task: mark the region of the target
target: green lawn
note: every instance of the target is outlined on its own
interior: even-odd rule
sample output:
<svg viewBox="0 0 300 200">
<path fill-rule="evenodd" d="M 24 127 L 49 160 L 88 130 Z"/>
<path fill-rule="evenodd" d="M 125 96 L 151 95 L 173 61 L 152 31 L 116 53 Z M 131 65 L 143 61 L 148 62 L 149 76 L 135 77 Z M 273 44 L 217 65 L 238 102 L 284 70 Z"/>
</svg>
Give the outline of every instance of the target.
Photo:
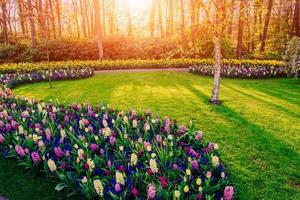
<svg viewBox="0 0 300 200">
<path fill-rule="evenodd" d="M 165 72 L 137 72 L 135 73 L 111 73 L 99 74 L 91 78 L 83 80 L 54 82 L 54 89 L 49 89 L 47 83 L 40 83 L 25 85 L 14 90 L 15 94 L 42 100 L 58 99 L 62 102 L 89 102 L 94 105 L 102 101 L 116 108 L 123 109 L 135 108 L 141 111 L 151 109 L 153 113 L 157 113 L 162 117 L 166 115 L 176 119 L 181 123 L 186 124 L 192 119 L 200 130 L 205 131 L 205 139 L 217 142 L 221 149 L 222 159 L 228 167 L 237 191 L 237 198 L 242 199 L 300 199 L 300 81 L 289 79 L 252 80 L 222 79 L 221 98 L 224 102 L 222 106 L 215 106 L 208 103 L 212 87 L 212 79 L 187 73 Z M 11 162 L 0 160 L 0 193 L 7 196 L 11 199 L 56 199 L 58 195 L 53 190 L 53 184 L 47 182 L 42 178 L 33 178 L 14 166 Z"/>
</svg>

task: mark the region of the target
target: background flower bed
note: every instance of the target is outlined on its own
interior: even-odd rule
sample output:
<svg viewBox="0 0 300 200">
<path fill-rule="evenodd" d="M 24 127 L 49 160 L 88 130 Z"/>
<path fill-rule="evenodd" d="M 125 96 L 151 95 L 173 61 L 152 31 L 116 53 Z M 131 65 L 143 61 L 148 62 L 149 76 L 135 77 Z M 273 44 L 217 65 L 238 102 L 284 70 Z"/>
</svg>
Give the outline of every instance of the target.
<svg viewBox="0 0 300 200">
<path fill-rule="evenodd" d="M 218 145 L 210 142 L 202 141 L 202 132 L 195 131 L 192 123 L 187 126 L 179 126 L 176 120 L 171 121 L 167 116 L 162 120 L 148 112 L 140 115 L 134 111 L 126 112 L 120 112 L 101 106 L 94 108 L 84 104 L 74 104 L 67 106 L 56 104 L 38 103 L 32 100 L 15 98 L 10 90 L 3 90 L 0 94 L 0 151 L 3 156 L 17 159 L 18 164 L 32 170 L 43 171 L 61 182 L 57 185 L 56 190 L 68 189 L 71 194 L 79 192 L 89 199 L 99 196 L 105 198 L 118 199 L 119 196 L 129 200 L 135 197 L 142 199 L 173 199 L 207 199 L 211 198 L 218 199 L 232 199 L 233 189 L 229 182 L 224 166 L 219 158 Z"/>
<path fill-rule="evenodd" d="M 172 59 L 170 60 L 114 60 L 92 61 L 72 61 L 52 62 L 48 63 L 44 62 L 38 63 L 34 63 L 4 64 L 0 66 L 0 74 L 13 73 L 23 73 L 52 70 L 58 70 L 75 68 L 76 69 L 82 69 L 87 68 L 95 70 L 104 70 L 127 69 L 141 69 L 164 68 L 190 68 L 190 71 L 197 74 L 206 75 L 213 75 L 214 61 L 210 59 Z M 293 72 L 291 68 L 280 61 L 264 60 L 223 60 L 222 76 L 236 78 L 255 78 L 278 77 L 292 76 Z"/>
<path fill-rule="evenodd" d="M 22 84 L 29 83 L 44 81 L 49 81 L 49 74 L 51 74 L 51 80 L 65 80 L 80 79 L 89 77 L 93 76 L 94 72 L 91 68 L 61 68 L 63 69 L 46 70 L 42 70 L 30 71 L 26 72 L 20 71 L 2 74 L 0 74 L 0 85 L 5 85 L 6 87 L 13 88 L 17 86 Z"/>
</svg>

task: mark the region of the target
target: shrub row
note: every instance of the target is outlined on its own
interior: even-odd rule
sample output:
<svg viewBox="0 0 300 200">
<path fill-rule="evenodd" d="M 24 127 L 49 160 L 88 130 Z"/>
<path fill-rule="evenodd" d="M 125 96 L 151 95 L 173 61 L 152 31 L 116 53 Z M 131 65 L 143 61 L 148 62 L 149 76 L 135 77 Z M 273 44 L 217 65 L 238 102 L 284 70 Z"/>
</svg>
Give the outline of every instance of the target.
<svg viewBox="0 0 300 200">
<path fill-rule="evenodd" d="M 51 80 L 65 80 L 80 79 L 89 77 L 93 76 L 94 72 L 91 68 L 64 68 L 62 69 L 55 69 L 51 71 L 47 70 L 43 70 L 29 71 L 28 72 L 17 70 L 16 72 L 12 73 L 0 74 L 0 85 L 3 85 L 9 88 L 13 88 L 17 86 L 22 84 L 29 83 L 44 81 L 49 80 L 49 73 L 51 76 Z"/>
<path fill-rule="evenodd" d="M 239 62 L 240 61 L 231 60 L 229 61 L 222 62 L 221 73 L 221 77 L 238 78 L 260 78 L 283 77 L 289 77 L 294 76 L 295 73 L 300 73 L 300 66 L 295 72 L 290 66 L 286 65 L 282 62 L 278 61 L 250 61 L 252 60 Z M 196 64 L 190 67 L 189 71 L 192 73 L 202 75 L 207 75 L 212 76 L 214 73 L 214 67 L 213 63 L 209 64 Z"/>
<path fill-rule="evenodd" d="M 9 63 L 0 65 L 0 73 L 30 72 L 40 70 L 58 69 L 71 68 L 84 68 L 88 67 L 97 70 L 127 69 L 150 68 L 185 68 L 201 66 L 205 66 L 212 69 L 214 62 L 212 59 L 172 59 L 168 60 L 114 60 L 92 61 L 69 61 L 53 62 L 27 63 L 23 63 L 13 64 Z M 280 68 L 285 69 L 287 68 L 283 62 L 279 61 L 257 60 L 223 60 L 224 67 L 229 66 L 241 68 L 246 67 L 259 68 L 263 67 L 270 68 Z"/>
<path fill-rule="evenodd" d="M 219 158 L 218 145 L 211 142 L 204 142 L 201 131 L 196 131 L 192 123 L 187 126 L 180 126 L 176 120 L 171 120 L 167 117 L 160 119 L 151 115 L 151 112 L 143 113 L 137 113 L 133 110 L 129 112 L 119 112 L 101 105 L 94 108 L 85 104 L 62 105 L 53 103 L 39 103 L 33 100 L 24 99 L 15 97 L 9 89 L 0 91 L 0 152 L 4 157 L 16 159 L 18 164 L 28 169 L 43 172 L 59 181 L 56 191 L 66 190 L 73 194 L 80 193 L 88 199 L 209 199 L 220 199 L 231 200 L 234 192 L 223 164 Z"/>
</svg>

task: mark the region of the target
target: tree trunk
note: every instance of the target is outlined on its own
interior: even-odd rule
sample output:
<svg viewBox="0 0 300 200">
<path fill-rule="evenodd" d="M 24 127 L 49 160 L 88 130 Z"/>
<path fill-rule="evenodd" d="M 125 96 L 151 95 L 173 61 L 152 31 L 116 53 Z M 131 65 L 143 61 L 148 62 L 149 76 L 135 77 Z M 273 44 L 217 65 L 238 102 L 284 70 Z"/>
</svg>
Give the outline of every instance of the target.
<svg viewBox="0 0 300 200">
<path fill-rule="evenodd" d="M 23 35 L 27 34 L 26 33 L 26 28 L 25 23 L 24 12 L 23 10 L 24 4 L 23 0 L 19 0 L 17 1 L 18 5 L 18 9 L 20 20 L 21 30 Z"/>
<path fill-rule="evenodd" d="M 56 32 L 55 19 L 53 7 L 52 0 L 47 1 L 49 2 L 50 16 L 51 24 L 52 28 L 52 32 L 53 38 L 56 38 Z"/>
<path fill-rule="evenodd" d="M 190 9 L 191 25 L 191 29 L 190 27 L 191 33 L 191 39 L 194 46 L 195 40 L 195 25 L 196 21 L 195 17 L 196 11 L 196 1 L 194 0 L 190 0 Z"/>
<path fill-rule="evenodd" d="M 31 33 L 32 47 L 35 48 L 36 46 L 36 31 L 34 19 L 33 12 L 32 0 L 27 0 L 28 5 L 29 17 L 29 18 Z"/>
<path fill-rule="evenodd" d="M 237 43 L 236 54 L 237 58 L 241 58 L 243 49 L 243 35 L 244 27 L 245 11 L 245 5 L 246 1 L 244 0 L 240 0 L 240 8 L 239 15 L 238 26 L 238 30 Z"/>
<path fill-rule="evenodd" d="M 127 36 L 131 37 L 132 35 L 132 21 L 130 9 L 127 9 L 127 16 L 128 20 L 127 31 Z"/>
<path fill-rule="evenodd" d="M 230 9 L 230 16 L 228 28 L 228 32 L 227 33 L 229 38 L 231 38 L 231 37 L 233 30 L 233 22 L 234 16 L 235 4 L 235 0 L 231 0 Z"/>
<path fill-rule="evenodd" d="M 91 34 L 91 30 L 90 21 L 88 15 L 88 8 L 87 4 L 88 0 L 84 0 L 84 5 L 83 3 L 84 7 L 84 11 L 86 23 L 87 29 L 87 33 L 89 37 Z"/>
<path fill-rule="evenodd" d="M 102 25 L 103 35 L 105 38 L 106 34 L 106 11 L 105 13 L 106 9 L 105 10 L 106 2 L 105 4 L 106 0 L 103 0 L 102 9 Z"/>
<path fill-rule="evenodd" d="M 42 0 L 38 0 L 38 19 L 40 30 L 40 35 L 43 39 L 46 35 L 46 26 L 44 13 L 43 6 L 43 2 Z"/>
<path fill-rule="evenodd" d="M 103 58 L 103 41 L 101 20 L 100 11 L 99 0 L 94 0 L 94 7 L 95 21 L 95 25 L 97 33 L 98 42 L 98 46 L 99 58 L 101 61 Z"/>
<path fill-rule="evenodd" d="M 222 58 L 221 51 L 221 38 L 223 34 L 222 32 L 223 26 L 223 24 L 225 20 L 222 16 L 222 9 L 224 5 L 224 1 L 222 0 L 217 0 L 216 5 L 215 3 L 216 10 L 215 8 L 216 11 L 215 16 L 216 14 L 215 28 L 214 26 L 215 32 L 215 47 L 214 52 L 215 58 L 214 75 L 214 79 L 213 86 L 212 95 L 209 101 L 214 104 L 220 104 L 221 102 L 219 99 L 220 78 L 221 72 L 221 56 Z"/>
<path fill-rule="evenodd" d="M 221 41 L 219 37 L 217 37 L 215 43 L 215 59 L 214 74 L 214 78 L 212 94 L 210 101 L 211 103 L 218 104 L 220 103 L 219 96 L 220 79 L 221 63 Z"/>
<path fill-rule="evenodd" d="M 254 15 L 253 18 L 253 28 L 251 42 L 251 49 L 253 53 L 255 50 L 255 38 L 257 30 L 257 24 L 258 14 L 257 9 L 258 11 L 258 5 L 259 7 L 258 2 L 260 0 L 255 0 L 255 1 L 253 5 L 254 14 L 252 15 Z"/>
<path fill-rule="evenodd" d="M 85 38 L 87 35 L 86 22 L 84 10 L 83 4 L 83 0 L 80 0 L 80 7 L 81 13 L 82 27 L 83 33 Z"/>
<path fill-rule="evenodd" d="M 273 2 L 273 0 L 268 0 L 267 14 L 266 15 L 263 31 L 261 45 L 260 51 L 262 54 L 265 50 L 267 35 L 268 28 L 271 14 L 272 10 Z"/>
<path fill-rule="evenodd" d="M 7 18 L 6 14 L 7 10 L 7 3 L 6 1 L 2 1 L 1 3 L 2 15 L 3 32 L 3 43 L 4 45 L 8 45 L 9 44 L 7 25 Z"/>
<path fill-rule="evenodd" d="M 162 14 L 162 7 L 161 0 L 157 0 L 158 16 L 158 26 L 159 24 L 160 37 L 162 37 L 163 39 L 164 35 L 163 21 Z"/>
<path fill-rule="evenodd" d="M 61 16 L 60 12 L 61 14 L 60 7 L 60 1 L 58 0 L 55 1 L 56 5 L 56 12 L 58 27 L 58 33 L 60 38 L 62 35 L 62 31 L 61 20 Z"/>
<path fill-rule="evenodd" d="M 174 6 L 174 2 L 173 0 L 169 0 L 169 11 L 168 24 L 167 35 L 170 36 L 172 35 L 173 31 L 173 24 L 174 12 L 174 8 L 173 10 Z"/>
<path fill-rule="evenodd" d="M 151 9 L 150 14 L 149 25 L 150 35 L 153 39 L 154 36 L 154 32 L 155 20 L 155 6 L 156 0 L 152 0 L 151 3 Z"/>
<path fill-rule="evenodd" d="M 300 0 L 296 0 L 295 5 L 294 15 L 293 20 L 294 33 L 293 35 L 300 37 L 299 17 L 299 12 Z"/>
<path fill-rule="evenodd" d="M 181 37 L 182 41 L 185 41 L 185 7 L 184 0 L 180 0 L 181 16 Z"/>
<path fill-rule="evenodd" d="M 78 11 L 77 0 L 72 0 L 73 8 L 74 12 L 75 24 L 77 32 L 77 37 L 80 38 L 80 31 L 78 19 Z"/>
<path fill-rule="evenodd" d="M 115 21 L 115 0 L 110 0 L 112 1 L 110 5 L 110 9 L 109 22 L 109 28 L 110 36 L 113 36 L 114 34 L 115 26 L 114 28 L 115 24 L 114 25 Z"/>
</svg>

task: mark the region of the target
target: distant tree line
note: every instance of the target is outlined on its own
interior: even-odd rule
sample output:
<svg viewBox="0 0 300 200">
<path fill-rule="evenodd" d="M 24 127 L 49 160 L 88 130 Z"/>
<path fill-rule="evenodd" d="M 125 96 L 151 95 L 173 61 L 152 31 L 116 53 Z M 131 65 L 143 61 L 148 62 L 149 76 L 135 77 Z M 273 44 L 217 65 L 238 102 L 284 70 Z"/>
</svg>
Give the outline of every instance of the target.
<svg viewBox="0 0 300 200">
<path fill-rule="evenodd" d="M 222 21 L 221 29 L 222 35 L 221 39 L 222 47 L 233 49 L 235 57 L 240 58 L 252 54 L 262 54 L 268 51 L 283 53 L 289 40 L 294 36 L 300 36 L 299 19 L 300 0 L 150 0 L 151 4 L 145 13 L 139 13 L 143 16 L 137 16 L 135 11 L 131 10 L 129 5 L 130 1 L 120 0 L 0 0 L 1 4 L 0 19 L 1 44 L 6 45 L 24 39 L 30 39 L 32 47 L 36 48 L 37 44 L 46 40 L 57 40 L 63 38 L 98 38 L 99 58 L 103 58 L 103 48 L 102 41 L 115 36 L 159 39 L 177 39 L 184 48 L 204 48 L 207 43 L 213 43 L 216 29 L 215 25 L 216 11 Z"/>
</svg>

